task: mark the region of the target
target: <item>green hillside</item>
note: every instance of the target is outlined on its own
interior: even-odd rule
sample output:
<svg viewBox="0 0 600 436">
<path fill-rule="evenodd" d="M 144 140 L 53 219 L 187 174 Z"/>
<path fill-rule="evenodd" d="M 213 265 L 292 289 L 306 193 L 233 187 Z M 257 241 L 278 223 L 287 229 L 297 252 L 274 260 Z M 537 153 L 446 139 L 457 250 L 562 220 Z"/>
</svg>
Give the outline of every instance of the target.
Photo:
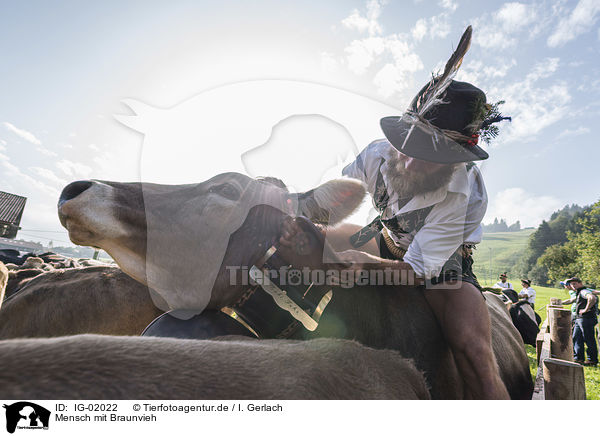
<svg viewBox="0 0 600 436">
<path fill-rule="evenodd" d="M 521 255 L 527 248 L 528 238 L 536 229 L 526 229 L 516 232 L 483 233 L 483 241 L 478 245 L 473 254 L 474 260 L 474 271 L 477 277 L 482 281 L 491 281 L 495 283 L 499 274 L 506 271 L 510 271 L 511 267 L 515 264 Z M 509 277 L 509 281 L 513 282 L 518 281 L 518 277 Z"/>
</svg>

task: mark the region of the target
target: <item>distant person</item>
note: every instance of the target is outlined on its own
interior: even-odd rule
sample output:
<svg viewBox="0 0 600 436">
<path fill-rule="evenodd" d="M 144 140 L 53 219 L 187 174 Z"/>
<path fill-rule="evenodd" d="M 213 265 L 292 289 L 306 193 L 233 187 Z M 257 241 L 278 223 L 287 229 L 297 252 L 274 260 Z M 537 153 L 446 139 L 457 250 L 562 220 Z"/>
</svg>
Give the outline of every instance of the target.
<svg viewBox="0 0 600 436">
<path fill-rule="evenodd" d="M 598 298 L 594 295 L 594 291 L 585 287 L 579 278 L 574 277 L 567 280 L 566 283 L 575 294 L 575 298 L 564 301 L 563 304 L 569 304 L 574 302 L 575 314 L 573 329 L 574 362 L 589 366 L 597 366 L 598 362 L 598 353 L 594 329 L 598 322 L 597 318 L 598 308 Z M 585 346 L 587 346 L 587 353 L 588 359 L 584 361 L 585 353 Z"/>
<path fill-rule="evenodd" d="M 519 298 L 511 283 L 507 281 L 507 277 L 506 273 L 499 274 L 499 281 L 493 285 L 493 288 L 500 289 L 505 296 L 513 303 L 517 302 Z"/>
<path fill-rule="evenodd" d="M 525 299 L 534 309 L 535 307 L 536 292 L 530 285 L 531 281 L 527 279 L 521 279 L 522 290 L 518 294 L 519 299 Z"/>
</svg>

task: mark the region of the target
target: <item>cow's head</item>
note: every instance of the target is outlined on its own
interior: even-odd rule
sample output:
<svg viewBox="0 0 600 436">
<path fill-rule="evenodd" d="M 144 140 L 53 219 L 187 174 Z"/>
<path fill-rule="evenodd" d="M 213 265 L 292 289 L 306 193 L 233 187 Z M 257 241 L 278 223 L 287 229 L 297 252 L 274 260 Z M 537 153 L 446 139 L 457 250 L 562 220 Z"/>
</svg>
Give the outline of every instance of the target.
<svg viewBox="0 0 600 436">
<path fill-rule="evenodd" d="M 183 185 L 162 185 L 146 183 L 121 183 L 98 181 L 81 181 L 70 184 L 62 192 L 58 207 L 61 223 L 67 228 L 71 240 L 76 244 L 100 247 L 109 253 L 127 274 L 146 285 L 152 290 L 155 303 L 162 309 L 189 309 L 200 311 L 208 305 L 217 308 L 229 303 L 239 291 L 241 284 L 230 282 L 232 268 L 248 266 L 257 261 L 278 238 L 281 224 L 287 216 L 304 215 L 311 219 L 336 224 L 356 210 L 366 193 L 363 185 L 356 180 L 344 179 L 330 181 L 306 193 L 292 194 L 285 189 L 272 183 L 253 179 L 239 173 L 224 173 L 216 176 L 202 183 Z"/>
</svg>

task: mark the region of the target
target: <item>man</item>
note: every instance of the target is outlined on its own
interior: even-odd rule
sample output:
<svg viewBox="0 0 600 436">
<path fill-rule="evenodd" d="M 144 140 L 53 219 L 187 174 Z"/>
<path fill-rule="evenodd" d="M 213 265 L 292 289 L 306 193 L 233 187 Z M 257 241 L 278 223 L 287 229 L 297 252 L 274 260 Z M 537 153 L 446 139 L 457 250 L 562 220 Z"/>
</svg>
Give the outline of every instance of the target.
<svg viewBox="0 0 600 436">
<path fill-rule="evenodd" d="M 569 295 L 569 299 L 561 301 L 561 305 L 567 305 L 571 304 L 571 313 L 572 311 L 571 317 L 573 324 L 576 318 L 576 305 L 572 304 L 576 299 L 576 293 L 573 289 L 572 291 L 570 284 L 567 283 L 568 279 L 563 280 L 565 281 L 560 281 L 560 285 L 562 285 Z"/>
<path fill-rule="evenodd" d="M 477 145 L 479 134 L 485 135 L 490 124 L 505 119 L 495 112 L 491 118 L 484 92 L 470 84 L 448 80 L 449 64 L 456 71 L 468 46 L 464 46 L 465 37 L 471 35 L 469 26 L 442 75 L 435 78 L 418 93 L 404 116 L 383 118 L 380 123 L 386 139 L 374 141 L 343 171 L 343 175 L 364 180 L 380 217 L 363 229 L 347 224 L 328 230 L 327 237 L 342 259 L 348 261 L 354 270 L 389 268 L 413 274 L 423 286 L 425 297 L 440 324 L 465 383 L 467 398 L 490 399 L 508 399 L 508 394 L 500 377 L 491 345 L 491 331 L 489 314 L 477 280 L 472 272 L 471 245 L 481 242 L 482 230 L 480 224 L 487 207 L 487 195 L 480 172 L 472 161 L 486 159 L 489 155 Z M 281 244 L 287 245 L 297 230 L 292 225 L 282 231 Z"/>
<path fill-rule="evenodd" d="M 514 289 L 511 283 L 507 281 L 507 277 L 506 273 L 499 274 L 499 279 L 500 279 L 497 283 L 493 285 L 493 288 L 500 289 L 505 296 L 513 303 L 516 303 L 518 300 L 518 295 Z"/>
<path fill-rule="evenodd" d="M 562 304 L 570 304 L 574 302 L 575 312 L 575 316 L 573 328 L 574 362 L 591 366 L 597 366 L 598 362 L 598 353 L 594 329 L 597 323 L 598 299 L 592 290 L 585 287 L 579 278 L 574 277 L 567 280 L 566 283 L 575 294 L 575 297 L 568 300 L 563 301 Z M 585 346 L 587 346 L 587 353 L 588 359 L 584 361 L 585 355 Z"/>
<path fill-rule="evenodd" d="M 534 309 L 535 307 L 536 292 L 530 285 L 531 281 L 527 279 L 522 279 L 521 282 L 522 290 L 518 293 L 519 299 L 525 299 Z"/>
<path fill-rule="evenodd" d="M 493 288 L 504 289 L 513 289 L 513 287 L 511 283 L 507 281 L 507 273 L 503 273 L 499 275 L 499 281 L 494 284 Z"/>
</svg>

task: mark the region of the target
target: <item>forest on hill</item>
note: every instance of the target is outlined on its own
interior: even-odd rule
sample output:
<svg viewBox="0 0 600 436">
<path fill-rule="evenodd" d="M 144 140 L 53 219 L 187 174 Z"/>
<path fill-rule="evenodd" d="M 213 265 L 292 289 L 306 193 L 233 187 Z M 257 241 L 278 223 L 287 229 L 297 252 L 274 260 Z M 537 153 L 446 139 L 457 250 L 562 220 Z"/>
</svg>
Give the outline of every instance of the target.
<svg viewBox="0 0 600 436">
<path fill-rule="evenodd" d="M 499 270 L 506 271 L 514 282 L 520 278 L 528 278 L 536 284 L 544 286 L 558 286 L 559 281 L 572 276 L 578 276 L 589 286 L 600 286 L 600 201 L 588 206 L 568 205 L 552 214 L 548 221 L 544 220 L 528 237 L 526 243 L 519 244 L 515 243 L 527 235 L 523 230 L 514 234 L 513 240 L 499 237 L 497 232 L 493 235 L 484 234 L 483 247 L 496 247 L 497 252 L 511 250 L 510 255 L 497 260 L 494 274 L 496 277 Z M 486 263 L 486 251 L 477 254 L 476 259 Z M 480 270 L 492 277 L 491 264 L 487 271 L 480 266 Z M 491 244 L 500 239 L 506 241 L 500 246 Z M 491 257 L 493 250 L 489 248 Z"/>
</svg>

